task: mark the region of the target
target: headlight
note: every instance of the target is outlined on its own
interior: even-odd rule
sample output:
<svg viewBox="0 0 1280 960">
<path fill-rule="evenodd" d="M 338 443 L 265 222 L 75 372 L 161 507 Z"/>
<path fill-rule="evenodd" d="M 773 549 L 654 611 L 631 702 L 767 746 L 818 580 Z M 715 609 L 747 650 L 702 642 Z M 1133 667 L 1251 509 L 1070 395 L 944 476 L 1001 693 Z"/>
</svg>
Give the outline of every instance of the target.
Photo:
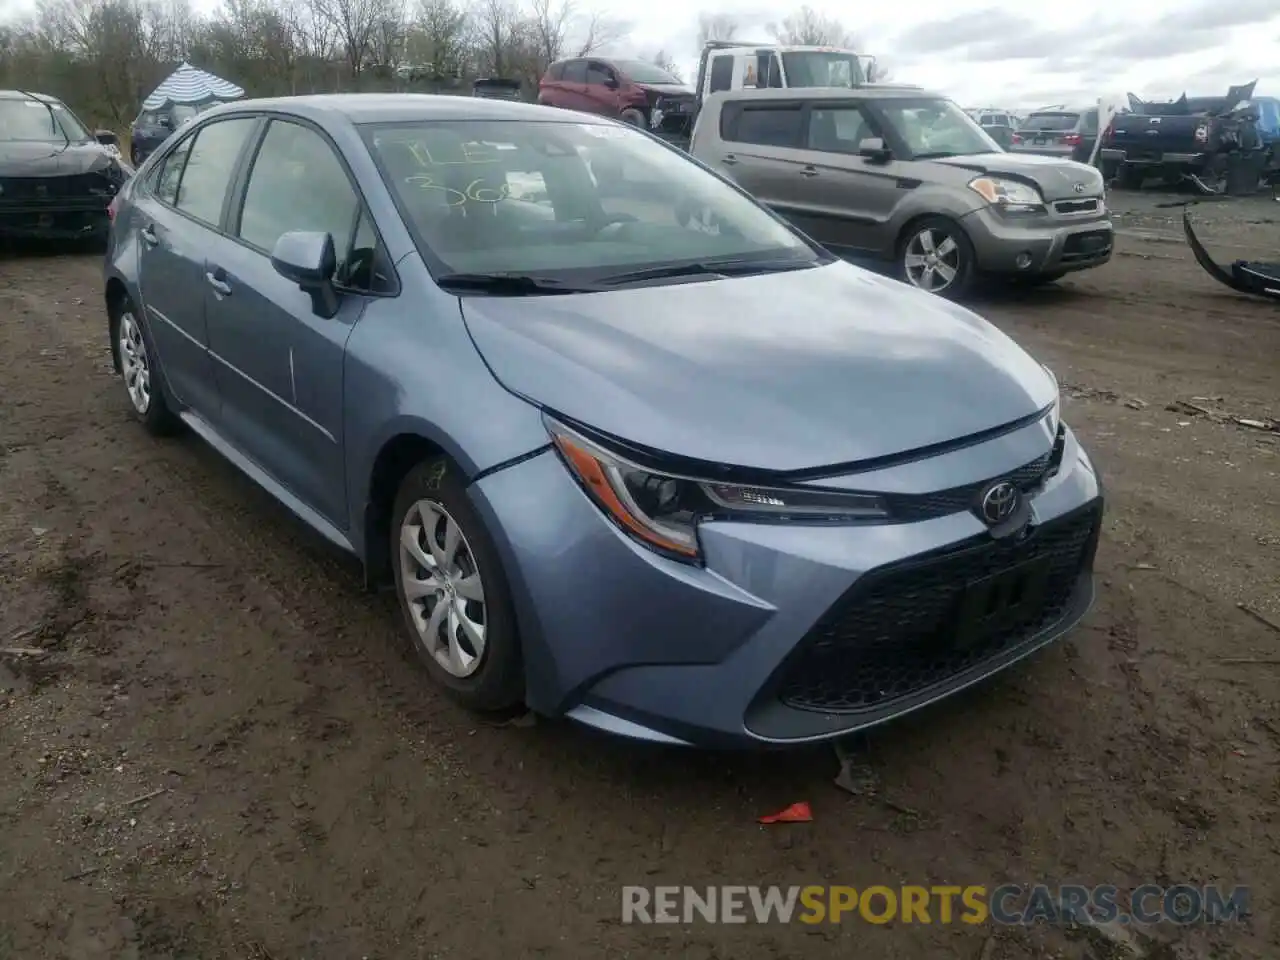
<svg viewBox="0 0 1280 960">
<path fill-rule="evenodd" d="M 1054 387 L 1054 398 L 1049 415 L 1049 425 L 1052 433 L 1056 436 L 1061 419 L 1061 397 L 1060 386 L 1055 374 L 1048 366 L 1042 364 L 1042 367 L 1053 383 Z"/>
<path fill-rule="evenodd" d="M 985 199 L 988 203 L 1009 209 L 1025 209 L 1043 206 L 1043 198 L 1037 189 L 1021 182 L 995 177 L 983 176 L 970 181 L 968 186 Z"/>
<path fill-rule="evenodd" d="M 705 519 L 790 520 L 813 522 L 856 522 L 888 517 L 884 503 L 876 496 L 833 491 L 737 485 L 663 473 L 630 462 L 550 417 L 545 418 L 547 429 L 564 462 L 597 506 L 628 534 L 660 552 L 689 561 L 700 558 L 696 524 Z"/>
</svg>

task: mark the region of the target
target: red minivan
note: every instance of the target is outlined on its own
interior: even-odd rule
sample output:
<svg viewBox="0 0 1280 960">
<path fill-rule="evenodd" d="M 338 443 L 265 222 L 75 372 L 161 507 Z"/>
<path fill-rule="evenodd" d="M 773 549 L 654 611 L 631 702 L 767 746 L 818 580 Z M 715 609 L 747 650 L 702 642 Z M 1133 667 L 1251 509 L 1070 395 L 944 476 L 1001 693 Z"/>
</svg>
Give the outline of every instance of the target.
<svg viewBox="0 0 1280 960">
<path fill-rule="evenodd" d="M 540 81 L 538 99 L 541 104 L 612 117 L 666 136 L 687 136 L 693 115 L 695 99 L 694 91 L 668 72 L 654 64 L 638 60 L 607 60 L 592 58 L 573 58 L 552 63 Z"/>
</svg>

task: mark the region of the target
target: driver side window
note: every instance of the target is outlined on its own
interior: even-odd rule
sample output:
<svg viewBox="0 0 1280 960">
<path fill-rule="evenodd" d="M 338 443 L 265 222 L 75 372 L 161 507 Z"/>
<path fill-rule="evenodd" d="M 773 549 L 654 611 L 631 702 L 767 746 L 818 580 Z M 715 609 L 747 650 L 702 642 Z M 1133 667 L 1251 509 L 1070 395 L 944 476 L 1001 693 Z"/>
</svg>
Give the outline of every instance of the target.
<svg viewBox="0 0 1280 960">
<path fill-rule="evenodd" d="M 588 62 L 586 74 L 586 83 L 590 85 L 606 85 L 613 81 L 615 75 L 613 70 L 600 62 Z"/>
<path fill-rule="evenodd" d="M 293 231 L 328 233 L 332 237 L 338 262 L 334 282 L 357 289 L 377 291 L 374 264 L 377 253 L 377 237 L 367 213 L 332 145 L 316 131 L 302 124 L 272 119 L 254 159 L 245 191 L 236 234 L 242 241 L 269 256 L 282 234 Z"/>
</svg>

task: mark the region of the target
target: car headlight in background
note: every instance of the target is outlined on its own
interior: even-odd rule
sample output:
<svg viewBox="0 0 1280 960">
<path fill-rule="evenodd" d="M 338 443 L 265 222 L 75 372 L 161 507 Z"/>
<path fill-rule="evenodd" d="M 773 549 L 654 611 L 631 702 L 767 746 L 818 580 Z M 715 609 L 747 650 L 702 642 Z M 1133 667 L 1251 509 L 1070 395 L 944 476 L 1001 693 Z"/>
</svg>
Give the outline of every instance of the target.
<svg viewBox="0 0 1280 960">
<path fill-rule="evenodd" d="M 701 558 L 696 529 L 699 521 L 704 519 L 789 520 L 804 522 L 856 522 L 887 518 L 888 513 L 882 499 L 872 495 L 819 490 L 742 485 L 667 474 L 632 463 L 550 417 L 543 418 L 553 442 L 568 468 L 600 509 L 621 528 L 646 545 L 668 555 L 689 561 Z"/>
<path fill-rule="evenodd" d="M 1043 207 L 1043 198 L 1036 188 L 1022 182 L 989 176 L 981 176 L 970 181 L 968 186 L 990 204 L 1012 211 L 1028 211 Z"/>
</svg>

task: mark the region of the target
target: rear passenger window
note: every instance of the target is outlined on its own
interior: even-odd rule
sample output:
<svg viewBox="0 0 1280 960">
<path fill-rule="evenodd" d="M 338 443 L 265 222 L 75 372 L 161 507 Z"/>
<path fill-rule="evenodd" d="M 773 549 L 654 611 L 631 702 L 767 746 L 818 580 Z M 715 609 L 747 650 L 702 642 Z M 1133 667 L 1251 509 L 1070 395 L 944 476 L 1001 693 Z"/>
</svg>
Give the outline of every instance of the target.
<svg viewBox="0 0 1280 960">
<path fill-rule="evenodd" d="M 283 233 L 293 231 L 324 232 L 332 235 L 337 256 L 342 260 L 350 244 L 360 202 L 341 163 L 328 142 L 310 127 L 274 119 L 268 128 L 252 167 L 245 193 L 238 232 L 241 239 L 268 254 Z"/>
<path fill-rule="evenodd" d="M 246 139 L 257 123 L 256 118 L 246 117 L 213 122 L 197 131 L 178 186 L 176 205 L 178 209 L 211 226 L 219 226 L 228 186 Z"/>
<path fill-rule="evenodd" d="M 731 89 L 733 66 L 733 55 L 721 55 L 713 58 L 710 74 L 709 87 L 709 92 L 713 93 L 719 91 Z"/>
<path fill-rule="evenodd" d="M 798 105 L 744 105 L 724 139 L 738 142 L 780 147 L 798 147 L 801 141 L 802 125 L 802 108 Z"/>
</svg>

